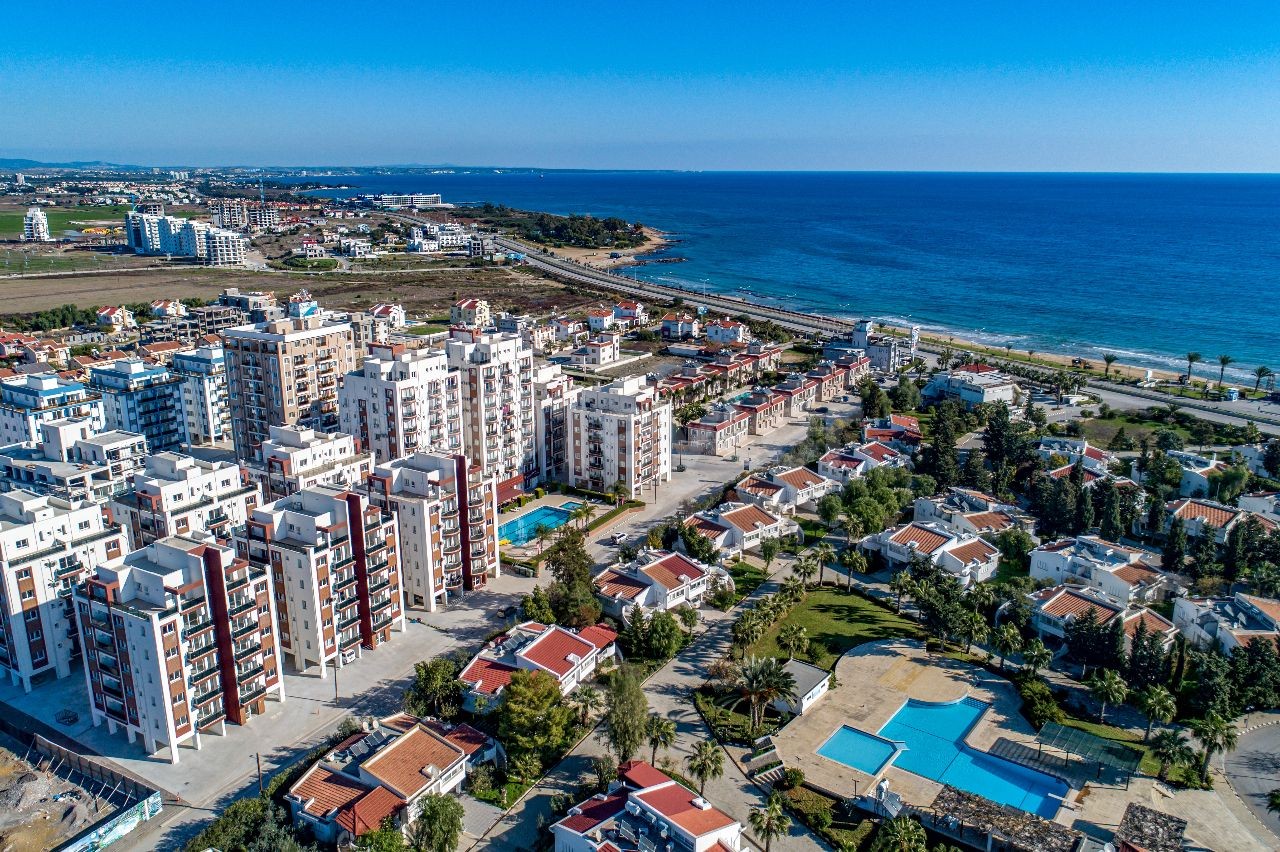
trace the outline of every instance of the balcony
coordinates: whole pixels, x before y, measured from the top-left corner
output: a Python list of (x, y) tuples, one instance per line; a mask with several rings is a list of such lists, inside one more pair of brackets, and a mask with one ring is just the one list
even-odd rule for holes
[(256, 632), (260, 630), (259, 619), (255, 618), (246, 622), (242, 625), (233, 629), (232, 636), (233, 640), (238, 639)]
[(237, 682), (241, 684), (263, 673), (264, 669), (263, 664), (258, 664), (249, 667), (243, 670), (237, 667)]
[(230, 618), (234, 618), (247, 612), (257, 607), (257, 603), (256, 598), (249, 598), (242, 601), (233, 603), (229, 609), (228, 614)]
[(385, 589), (390, 586), (390, 577), (385, 575), (382, 579), (370, 583), (368, 590), (368, 594), (372, 596)]

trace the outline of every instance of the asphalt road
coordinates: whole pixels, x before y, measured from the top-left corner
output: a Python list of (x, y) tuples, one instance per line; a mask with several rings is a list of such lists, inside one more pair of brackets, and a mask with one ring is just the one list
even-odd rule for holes
[(1241, 735), (1236, 750), (1228, 756), (1225, 765), (1225, 772), (1232, 786), (1254, 815), (1275, 835), (1280, 847), (1280, 815), (1266, 810), (1268, 792), (1280, 788), (1280, 723), (1258, 728)]

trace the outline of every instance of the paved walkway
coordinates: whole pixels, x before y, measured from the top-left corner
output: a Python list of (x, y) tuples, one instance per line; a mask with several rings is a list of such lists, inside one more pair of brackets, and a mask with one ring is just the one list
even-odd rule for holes
[[(677, 722), (678, 740), (672, 749), (661, 753), (682, 764), (696, 743), (710, 739), (711, 733), (692, 705), (691, 691), (703, 682), (709, 664), (729, 655), (731, 625), (737, 613), (736, 609), (728, 613), (705, 609), (699, 634), (678, 656), (651, 677), (644, 687), (651, 710)], [(607, 753), (607, 745), (593, 734), (582, 742), (485, 836), (482, 848), (499, 850), (532, 848), (542, 827), (551, 822), (551, 797), (558, 793), (572, 795), (583, 779), (593, 777), (591, 758)], [(707, 781), (705, 794), (711, 802), (747, 826), (751, 809), (764, 805), (766, 794), (740, 771), (737, 764), (730, 759), (721, 778)], [(790, 835), (774, 847), (789, 850), (817, 850), (827, 848), (794, 819)], [(790, 563), (779, 558), (776, 571), (747, 601), (775, 592), (784, 578), (790, 574)], [(743, 749), (732, 749), (730, 755), (740, 760)], [(638, 757), (648, 760), (649, 753), (646, 745)]]

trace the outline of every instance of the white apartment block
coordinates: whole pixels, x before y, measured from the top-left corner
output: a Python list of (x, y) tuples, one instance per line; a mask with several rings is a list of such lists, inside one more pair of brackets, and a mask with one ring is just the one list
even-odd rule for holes
[(497, 487), (493, 478), (484, 478), (479, 468), (470, 464), (464, 455), (418, 453), (377, 466), (369, 479), (368, 493), (375, 504), (390, 510), (396, 518), (399, 541), (399, 558), (407, 605), (434, 611), (467, 591), (485, 587), (487, 579), (501, 574), (498, 541)]
[(597, 388), (584, 389), (570, 409), (571, 477), (576, 486), (600, 491), (609, 489), (616, 481), (622, 483), (631, 497), (639, 497), (644, 487), (671, 480), (671, 403), (659, 399), (656, 388), (650, 387), (644, 376), (631, 376)]
[(223, 461), (208, 462), (175, 452), (165, 452), (146, 457), (144, 470), (133, 475), (133, 490), (112, 500), (111, 509), (128, 532), (133, 549), (139, 549), (161, 538), (195, 532), (207, 532), (224, 539), (231, 528), (242, 526), (259, 500), (259, 485), (250, 481), (239, 466)]
[(141, 468), (147, 453), (146, 438), (140, 434), (116, 431), (101, 431), (90, 418), (73, 418), (40, 424), (41, 441), (19, 443), (0, 448), (0, 480), (5, 486), (74, 500), (85, 499), (103, 503), (128, 489), (133, 473)]
[(523, 489), (531, 487), (539, 480), (535, 441), (533, 379), (533, 354), (518, 335), (482, 332), (454, 327), (446, 344), (449, 366), (460, 374), (464, 453), (498, 482), (500, 502), (505, 502)]
[(0, 664), (14, 682), (30, 692), (33, 680), (51, 674), (58, 679), (71, 674), (73, 662), (81, 655), (70, 598), (73, 589), (97, 566), (123, 556), (125, 545), (121, 527), (107, 522), (100, 506), (87, 500), (68, 500), (18, 490), (0, 494), (0, 632)]
[(372, 457), (370, 453), (360, 451), (353, 436), (341, 433), (317, 433), (314, 429), (272, 426), (269, 431), (270, 437), (261, 444), (261, 462), (246, 465), (250, 476), (261, 485), (265, 500), (276, 500), (308, 488), (327, 485), (342, 488), (356, 487), (361, 484), (372, 470)]
[(383, 463), (423, 450), (457, 453), (462, 451), (462, 416), (459, 373), (450, 369), (445, 353), (438, 350), (423, 349), (409, 350), (402, 343), (389, 346), (373, 346), (359, 370), (346, 374), (339, 395), (340, 429), (355, 438), (363, 449), (371, 451), (378, 462)]
[(239, 555), (270, 571), (279, 622), (279, 639), (282, 653), (291, 655), (297, 670), (320, 666), (319, 676), (325, 677), (327, 664), (338, 668), (359, 658), (363, 647), (372, 650), (391, 639), (391, 630), (404, 631), (404, 617), (395, 520), (362, 494), (322, 485), (256, 508), (244, 529), (234, 534)]
[(568, 463), (570, 447), (569, 426), (569, 412), (581, 392), (571, 376), (565, 375), (558, 364), (536, 364), (533, 373), (535, 442), (538, 468), (542, 481), (568, 482)]
[(225, 354), (221, 346), (203, 346), (191, 351), (175, 353), (170, 371), (181, 379), (182, 417), (186, 442), (191, 445), (211, 444), (229, 439), (231, 435), (231, 415)]
[(41, 424), (68, 418), (87, 418), (95, 431), (102, 429), (105, 423), (101, 397), (80, 382), (63, 380), (53, 372), (28, 375), (0, 383), (0, 441), (9, 444), (39, 440)]
[(492, 326), (492, 316), (490, 306), (487, 301), (473, 298), (465, 298), (455, 303), (450, 310), (450, 324), (453, 325), (484, 329)]
[(216, 228), (211, 228), (205, 232), (205, 252), (203, 258), (205, 265), (218, 267), (241, 266), (245, 264), (249, 246), (248, 238), (237, 232)]
[(202, 732), (224, 733), (227, 719), (239, 725), (265, 712), (268, 696), (285, 701), (280, 655), (276, 640), (276, 611), (266, 572), (237, 557), (232, 549), (205, 538), (174, 535), (129, 554), (122, 562), (98, 566), (96, 574), (75, 590), (73, 597), (84, 654), (84, 668), (94, 726), (106, 722), (111, 733), (124, 726), (131, 743), (140, 735), (149, 755), (167, 746), (171, 763), (179, 763), (179, 745), (189, 743), (199, 750)]
[(43, 210), (38, 207), (31, 207), (24, 216), (23, 233), (22, 239), (26, 241), (43, 242), (52, 242), (49, 229), (47, 217)]

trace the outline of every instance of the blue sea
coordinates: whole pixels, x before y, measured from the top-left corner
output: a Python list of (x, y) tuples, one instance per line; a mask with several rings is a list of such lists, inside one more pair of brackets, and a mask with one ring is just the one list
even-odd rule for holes
[(663, 253), (685, 262), (645, 265), (625, 272), (644, 279), (688, 285), (835, 315), (915, 324), (997, 344), (1096, 358), (1113, 351), (1125, 363), (1177, 370), (1188, 350), (1200, 351), (1215, 370), (1219, 353), (1236, 359), (1229, 372), (1244, 378), (1260, 363), (1280, 370), (1280, 175), (1263, 175), (623, 172), (548, 172), (543, 175), (474, 173), (307, 178), (329, 182), (346, 181), (358, 189), (317, 193), (336, 196), (370, 192), (440, 192), (449, 203), (492, 202), (527, 209), (621, 217), (669, 232), (677, 242)]

